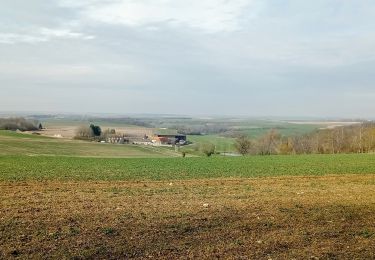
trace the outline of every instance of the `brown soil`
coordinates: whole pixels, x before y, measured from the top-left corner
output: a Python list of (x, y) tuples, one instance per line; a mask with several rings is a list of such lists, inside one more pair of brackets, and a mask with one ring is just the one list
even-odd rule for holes
[(211, 259), (215, 258), (238, 259), (375, 259), (375, 175), (355, 176), (342, 176), (273, 178), (160, 182), (0, 182), (0, 258), (7, 258), (106, 259), (131, 258), (192, 259)]

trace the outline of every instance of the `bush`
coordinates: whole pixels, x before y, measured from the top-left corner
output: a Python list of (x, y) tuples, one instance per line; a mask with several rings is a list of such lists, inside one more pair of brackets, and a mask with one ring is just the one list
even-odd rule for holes
[(201, 152), (205, 154), (208, 158), (209, 157), (214, 154), (215, 154), (215, 145), (214, 145), (210, 143), (206, 143), (201, 145)]

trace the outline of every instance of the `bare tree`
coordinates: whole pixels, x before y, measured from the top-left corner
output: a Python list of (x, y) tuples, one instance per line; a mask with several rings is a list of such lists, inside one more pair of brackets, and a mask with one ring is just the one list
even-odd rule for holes
[(94, 133), (91, 127), (87, 126), (81, 126), (76, 129), (76, 134), (75, 138), (78, 139), (89, 139), (94, 137)]
[(258, 149), (258, 153), (262, 155), (267, 155), (276, 154), (278, 153), (277, 149), (278, 149), (281, 138), (281, 135), (274, 129), (272, 129), (264, 135), (259, 138), (257, 143)]
[(247, 137), (243, 135), (242, 135), (237, 138), (236, 137), (235, 146), (236, 150), (243, 156), (250, 153), (250, 150), (252, 146), (252, 144), (251, 140)]

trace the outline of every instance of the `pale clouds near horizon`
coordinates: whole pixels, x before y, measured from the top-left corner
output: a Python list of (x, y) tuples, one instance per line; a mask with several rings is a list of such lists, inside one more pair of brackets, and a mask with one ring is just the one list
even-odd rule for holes
[(37, 111), (194, 114), (220, 114), (294, 116), (314, 116), (371, 117), (375, 112), (375, 74), (375, 2), (367, 0), (359, 1), (318, 0), (314, 1), (283, 0), (189, 0), (50, 0), (0, 0), (0, 110)]

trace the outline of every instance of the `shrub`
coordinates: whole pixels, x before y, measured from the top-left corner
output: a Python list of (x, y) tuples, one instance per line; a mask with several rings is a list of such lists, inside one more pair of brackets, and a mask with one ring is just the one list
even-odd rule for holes
[(205, 154), (208, 158), (209, 157), (213, 154), (215, 153), (215, 145), (214, 145), (210, 143), (206, 143), (201, 145), (201, 152)]

